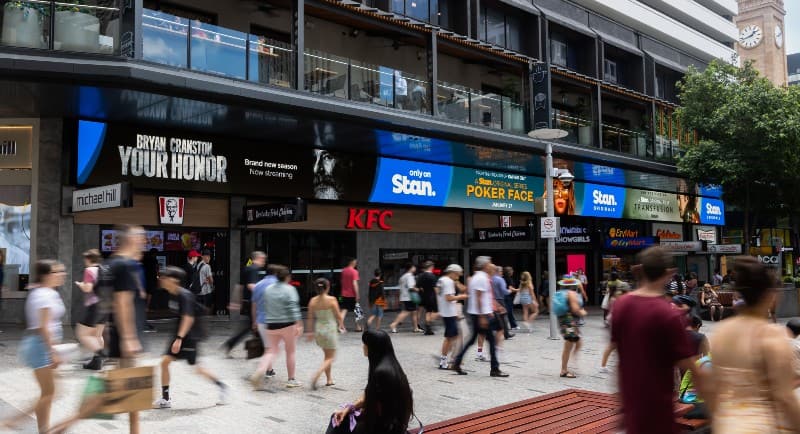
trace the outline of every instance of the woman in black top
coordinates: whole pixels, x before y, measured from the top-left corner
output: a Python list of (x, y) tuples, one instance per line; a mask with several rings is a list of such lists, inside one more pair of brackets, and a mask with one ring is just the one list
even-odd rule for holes
[(407, 378), (396, 357), (389, 335), (382, 330), (374, 331), (368, 330), (363, 333), (362, 338), (364, 352), (369, 360), (368, 382), (362, 397), (354, 403), (345, 406), (333, 414), (326, 434), (347, 434), (351, 433), (364, 434), (405, 434), (413, 411), (413, 401), (412, 392)]

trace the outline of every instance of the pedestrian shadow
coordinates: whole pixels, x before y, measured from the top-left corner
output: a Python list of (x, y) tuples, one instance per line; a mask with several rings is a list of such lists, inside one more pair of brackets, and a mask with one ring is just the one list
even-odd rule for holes
[(160, 421), (167, 420), (179, 417), (183, 417), (201, 414), (210, 409), (220, 407), (216, 405), (208, 405), (210, 406), (181, 409), (169, 408), (171, 409), (154, 409), (150, 411), (144, 412), (145, 417), (141, 418), (144, 420), (149, 421)]

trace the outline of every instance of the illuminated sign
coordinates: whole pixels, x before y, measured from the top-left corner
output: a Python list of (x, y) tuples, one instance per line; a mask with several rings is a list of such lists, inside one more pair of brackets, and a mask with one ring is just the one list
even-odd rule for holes
[(350, 208), (348, 211), (348, 217), (346, 227), (347, 229), (368, 230), (374, 229), (376, 227), (384, 232), (393, 229), (389, 221), (393, 216), (393, 211), (389, 210), (354, 208)]

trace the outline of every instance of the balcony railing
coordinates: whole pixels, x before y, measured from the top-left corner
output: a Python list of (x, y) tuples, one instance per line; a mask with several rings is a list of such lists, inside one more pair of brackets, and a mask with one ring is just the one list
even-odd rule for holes
[(448, 119), (520, 133), (525, 133), (525, 111), (522, 105), (511, 101), (510, 97), (489, 93), (484, 93), (461, 85), (444, 82), (438, 82), (438, 108), (439, 116)]
[(586, 120), (583, 116), (574, 114), (568, 111), (554, 109), (552, 114), (553, 118), (552, 124), (554, 128), (561, 129), (567, 131), (568, 135), (562, 140), (573, 143), (586, 146), (597, 146), (595, 139), (595, 123), (591, 120)]

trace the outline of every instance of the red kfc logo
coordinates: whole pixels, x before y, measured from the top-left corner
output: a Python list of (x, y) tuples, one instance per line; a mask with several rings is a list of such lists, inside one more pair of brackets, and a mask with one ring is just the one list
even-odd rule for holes
[(183, 225), (185, 199), (182, 197), (159, 197), (159, 209), (160, 223), (162, 224)]
[(373, 229), (377, 224), (377, 228), (384, 231), (388, 231), (392, 229), (392, 227), (389, 221), (393, 216), (393, 211), (389, 210), (370, 209), (350, 208), (348, 215), (347, 229), (359, 229), (368, 230)]

